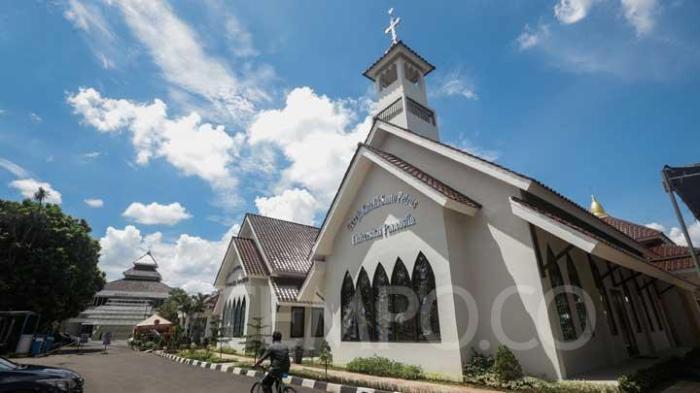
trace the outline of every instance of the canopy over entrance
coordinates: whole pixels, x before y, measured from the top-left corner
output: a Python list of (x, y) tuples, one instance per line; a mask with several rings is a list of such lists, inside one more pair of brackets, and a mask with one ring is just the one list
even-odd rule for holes
[(153, 314), (153, 315), (141, 322), (136, 325), (137, 329), (139, 327), (146, 327), (165, 326), (169, 326), (173, 325), (172, 322), (171, 322), (157, 314)]
[(665, 166), (663, 170), (668, 180), (669, 185), (680, 197), (686, 204), (696, 219), (700, 220), (700, 163), (682, 167), (675, 167)]

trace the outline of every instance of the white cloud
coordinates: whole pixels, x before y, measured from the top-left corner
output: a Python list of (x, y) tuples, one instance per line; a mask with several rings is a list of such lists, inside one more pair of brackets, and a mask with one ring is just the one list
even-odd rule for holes
[(216, 24), (217, 30), (219, 26), (222, 28), (226, 40), (230, 47), (231, 54), (237, 57), (244, 57), (242, 58), (257, 56), (260, 52), (254, 47), (252, 35), (238, 17), (230, 11), (230, 5), (222, 0), (207, 0), (203, 2), (210, 14), (212, 22)]
[[(688, 231), (691, 241), (696, 248), (700, 246), (700, 224), (699, 220), (689, 224), (688, 227)], [(681, 228), (677, 227), (673, 227), (669, 232), (669, 236), (676, 244), (688, 246)]]
[[(362, 122), (357, 123), (358, 111), (353, 109), (353, 103), (348, 101), (335, 101), (325, 96), (315, 94), (313, 90), (307, 87), (293, 89), (287, 96), (285, 107), (279, 110), (268, 110), (260, 112), (255, 118), (248, 130), (249, 141), (252, 145), (267, 144), (281, 151), (289, 164), (282, 172), (282, 176), (277, 188), (279, 190), (299, 188), (309, 192), (317, 201), (316, 208), (317, 212), (326, 208), (336, 191), (343, 174), (357, 146), (366, 136), (371, 124), (371, 117), (367, 116)], [(292, 194), (288, 194), (287, 198), (274, 199), (280, 201), (289, 198)], [(278, 196), (284, 194), (278, 191)]]
[[(644, 225), (650, 228), (660, 231), (665, 232), (670, 239), (675, 243), (679, 245), (687, 246), (684, 234), (680, 227), (672, 227), (667, 231), (665, 226), (661, 224), (655, 222)], [(688, 226), (688, 231), (691, 241), (696, 248), (700, 246), (700, 221), (693, 221)]]
[(279, 195), (271, 197), (259, 197), (255, 199), (255, 204), (260, 214), (267, 216), (291, 221), (311, 225), (313, 224), (316, 211), (318, 209), (316, 199), (305, 189), (294, 188), (285, 190)]
[(658, 0), (621, 0), (625, 17), (628, 21), (635, 29), (638, 36), (642, 36), (648, 34), (653, 30), (655, 23), (655, 15), (658, 5)]
[(85, 153), (82, 154), (81, 157), (87, 160), (92, 160), (98, 158), (101, 154), (100, 152), (94, 151), (93, 152), (89, 152)]
[(559, 21), (564, 24), (573, 24), (578, 22), (585, 18), (596, 1), (597, 0), (559, 0), (559, 3), (554, 6), (554, 14)]
[(155, 225), (159, 224), (168, 225), (174, 225), (182, 221), (192, 217), (182, 205), (177, 202), (166, 205), (159, 204), (155, 202), (145, 205), (143, 203), (135, 202), (130, 204), (122, 214), (122, 216), (129, 218), (139, 223), (149, 225)]
[(103, 68), (109, 70), (117, 68), (116, 61), (130, 57), (123, 52), (127, 46), (120, 42), (119, 38), (114, 32), (106, 17), (104, 15), (99, 2), (95, 1), (73, 0), (68, 0), (65, 4), (64, 17), (73, 24), (74, 27), (84, 32), (87, 43), (93, 53)]
[(541, 24), (535, 29), (531, 28), (527, 23), (523, 30), (523, 31), (517, 39), (518, 48), (522, 51), (532, 48), (540, 44), (542, 40), (546, 38), (549, 34), (549, 29), (548, 25)]
[(108, 227), (105, 234), (100, 240), (101, 249), (100, 268), (105, 271), (109, 280), (121, 278), (121, 273), (131, 267), (131, 262), (150, 250), (159, 264), (159, 270), (163, 276), (163, 281), (167, 284), (174, 287), (180, 287), (190, 292), (208, 292), (213, 291), (213, 281), (231, 237), (238, 232), (238, 225), (233, 226), (217, 240), (209, 240), (183, 233), (173, 240), (164, 239), (163, 235), (159, 232), (148, 234), (142, 234), (140, 230), (132, 225), (128, 225), (122, 229)]
[(29, 115), (30, 119), (33, 123), (38, 124), (42, 122), (43, 120), (39, 115), (33, 112), (32, 111)]
[(84, 203), (90, 207), (95, 208), (100, 208), (104, 206), (104, 201), (101, 199), (97, 199), (87, 198), (89, 199), (84, 199)]
[(19, 178), (25, 178), (30, 177), (29, 172), (25, 169), (11, 161), (0, 157), (0, 166), (11, 173), (15, 176)]
[(268, 98), (267, 94), (257, 86), (257, 80), (239, 80), (224, 61), (215, 57), (208, 55), (200, 44), (201, 38), (184, 22), (177, 16), (171, 6), (164, 0), (141, 1), (135, 0), (114, 0), (110, 3), (115, 5), (121, 10), (125, 20), (134, 35), (148, 50), (153, 60), (162, 71), (164, 78), (176, 87), (209, 101), (220, 111), (226, 113), (235, 119), (245, 118), (254, 112), (254, 102)]
[(10, 187), (17, 189), (21, 194), (25, 198), (33, 199), (34, 195), (40, 187), (47, 191), (48, 195), (44, 202), (48, 203), (57, 204), (62, 204), (62, 197), (61, 193), (57, 191), (48, 183), (35, 180), (35, 179), (28, 178), (24, 179), (15, 180), (10, 183)]
[(437, 97), (452, 96), (460, 96), (472, 100), (478, 100), (478, 96), (472, 83), (467, 81), (464, 75), (457, 71), (453, 71), (436, 81), (436, 89), (431, 91), (432, 95)]
[(74, 112), (82, 116), (84, 122), (105, 133), (118, 132), (125, 129), (131, 133), (133, 145), (137, 154), (136, 162), (141, 165), (146, 165), (154, 157), (162, 157), (187, 176), (197, 176), (209, 182), (214, 188), (230, 190), (237, 183), (230, 167), (245, 141), (245, 135), (241, 133), (230, 135), (221, 124), (216, 126), (210, 123), (202, 123), (199, 115), (194, 112), (179, 118), (170, 118), (167, 114), (167, 105), (157, 98), (151, 103), (139, 103), (123, 99), (103, 98), (99, 92), (91, 88), (81, 88), (79, 92), (67, 98), (68, 103), (74, 108)]
[(491, 161), (495, 161), (499, 158), (501, 153), (499, 151), (487, 149), (481, 147), (477, 145), (468, 137), (464, 133), (460, 133), (456, 141), (454, 142), (447, 142), (450, 144), (460, 149), (470, 153), (478, 156), (486, 160)]
[(665, 227), (661, 224), (654, 222), (652, 223), (646, 224), (645, 226), (652, 229), (663, 232), (665, 231)]

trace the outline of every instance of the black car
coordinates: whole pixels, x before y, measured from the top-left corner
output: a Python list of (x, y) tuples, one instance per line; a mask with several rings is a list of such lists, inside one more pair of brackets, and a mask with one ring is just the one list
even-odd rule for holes
[(0, 393), (83, 393), (83, 380), (79, 374), (67, 369), (48, 367), (36, 365), (24, 365), (15, 363), (4, 358), (0, 357)]

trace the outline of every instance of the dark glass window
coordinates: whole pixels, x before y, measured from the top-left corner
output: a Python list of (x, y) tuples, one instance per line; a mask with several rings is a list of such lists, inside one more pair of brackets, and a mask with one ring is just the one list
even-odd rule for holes
[(360, 341), (376, 341), (376, 332), (374, 306), (374, 296), (371, 283), (365, 269), (361, 267), (357, 282), (356, 291), (356, 295), (359, 296), (357, 318), (358, 331)]
[[(567, 293), (563, 292), (556, 295), (554, 299), (559, 319), (563, 341), (576, 340), (577, 334), (573, 321), (572, 315), (567, 296)], [(564, 282), (562, 274), (554, 255), (549, 246), (547, 250), (547, 255), (551, 288), (555, 289), (564, 285)]]
[(392, 336), (391, 332), (390, 297), (388, 291), (390, 284), (388, 277), (384, 268), (380, 262), (375, 271), (373, 281), (373, 292), (375, 304), (376, 331), (375, 336), (378, 342), (388, 342)]
[(392, 275), (391, 283), (394, 290), (401, 292), (391, 294), (391, 300), (392, 312), (395, 317), (393, 330), (394, 334), (394, 341), (403, 342), (413, 342), (417, 341), (415, 318), (415, 313), (411, 313), (409, 309), (410, 302), (407, 296), (414, 296), (411, 280), (407, 269), (401, 260), (397, 259)]
[(320, 337), (324, 337), (324, 310), (319, 308), (313, 308), (312, 311), (312, 331), (313, 337), (317, 338)]
[(418, 341), (440, 341), (440, 331), (438, 307), (435, 291), (435, 277), (432, 269), (427, 259), (422, 252), (420, 252), (415, 263), (412, 278), (413, 288), (417, 296), (419, 309), (416, 321), (416, 328), (418, 336)]
[(354, 302), (355, 293), (354, 284), (349, 272), (346, 272), (341, 289), (341, 316), (342, 322), (341, 341), (359, 341), (355, 311), (355, 300)]
[(240, 300), (236, 300), (234, 307), (233, 318), (233, 335), (234, 337), (238, 337), (239, 326), (240, 320), (240, 311), (241, 307)]
[(240, 307), (239, 320), (238, 328), (237, 337), (242, 337), (244, 333), (245, 324), (246, 320), (246, 299), (243, 299)]
[[(576, 309), (579, 320), (580, 332), (584, 331), (588, 322), (588, 318), (586, 306), (584, 301), (582, 297), (577, 294), (572, 294), (574, 300), (574, 304)], [(580, 289), (583, 290), (580, 279), (572, 258), (568, 252), (566, 255), (567, 271), (569, 278), (570, 285), (571, 285)]]
[(652, 310), (654, 314), (658, 329), (663, 331), (663, 324), (661, 318), (660, 310), (658, 308), (657, 298), (652, 294), (652, 290), (650, 289), (653, 285), (653, 284), (646, 287), (647, 293), (648, 294), (651, 305)]
[[(642, 328), (640, 320), (638, 314), (635, 302), (629, 289), (627, 283), (623, 283), (622, 287), (626, 302), (627, 302), (631, 310), (632, 310), (633, 320), (635, 324), (635, 329), (638, 333), (642, 333)], [(621, 281), (625, 279), (624, 274), (621, 271), (620, 276)]]
[(610, 330), (612, 335), (617, 335), (618, 331), (617, 326), (615, 322), (610, 303), (604, 283), (601, 276), (598, 268), (594, 261), (590, 255), (588, 255), (589, 260), (589, 264), (592, 272), (595, 283), (599, 293), (600, 298), (605, 308), (604, 313), (606, 315)]
[(290, 338), (303, 338), (305, 326), (304, 327), (305, 317), (305, 308), (301, 307), (291, 307), (291, 319)]

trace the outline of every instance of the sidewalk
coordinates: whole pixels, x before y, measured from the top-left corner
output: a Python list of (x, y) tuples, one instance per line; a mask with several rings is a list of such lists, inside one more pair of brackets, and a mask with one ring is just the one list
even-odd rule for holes
[[(379, 389), (388, 390), (390, 386), (395, 390), (404, 393), (495, 393), (501, 391), (470, 387), (455, 384), (455, 385), (421, 381), (414, 381), (385, 377), (381, 377), (355, 373), (339, 370), (334, 370), (328, 369), (328, 376), (341, 381), (345, 384), (361, 387), (371, 387)], [(310, 372), (322, 376), (325, 372), (323, 368), (304, 365), (292, 364), (290, 375), (294, 375), (296, 371), (302, 373), (306, 373)], [(223, 354), (221, 358), (238, 362), (249, 363), (253, 362), (253, 358), (237, 355)], [(224, 367), (234, 363), (218, 363)], [(214, 352), (218, 358), (218, 353)]]

